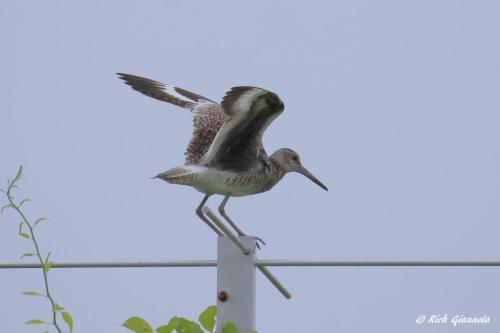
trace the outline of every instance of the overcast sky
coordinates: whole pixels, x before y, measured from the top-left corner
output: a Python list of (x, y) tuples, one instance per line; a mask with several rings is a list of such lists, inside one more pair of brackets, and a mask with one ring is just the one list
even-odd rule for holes
[[(288, 175), (270, 192), (228, 201), (227, 212), (247, 233), (261, 236), (268, 244), (257, 255), (262, 259), (500, 259), (500, 85), (499, 2), (495, 1), (194, 1), (9, 1), (0, 4), (1, 69), (0, 88), (0, 178), (14, 175), (19, 164), (26, 168), (20, 191), (33, 201), (25, 205), (28, 217), (46, 216), (50, 219), (37, 230), (42, 252), (52, 251), (54, 261), (143, 261), (216, 259), (216, 237), (196, 216), (194, 210), (204, 196), (193, 189), (148, 178), (184, 162), (183, 152), (192, 132), (190, 112), (149, 98), (130, 89), (116, 78), (115, 71), (137, 74), (179, 86), (219, 101), (232, 85), (256, 85), (277, 92), (287, 107), (268, 129), (263, 140), (268, 153), (285, 146), (300, 152), (302, 163), (331, 189), (327, 193), (299, 174)], [(500, 268), (275, 268), (271, 269), (294, 296), (286, 301), (259, 273), (257, 284), (257, 329), (262, 332), (500, 332)], [(161, 269), (123, 269), (52, 270), (49, 275), (53, 296), (75, 316), (75, 332), (127, 332), (119, 324), (132, 315), (144, 316), (157, 328), (175, 314), (195, 318), (205, 306), (215, 303), (216, 271), (212, 268), (169, 268)], [(0, 315), (3, 332), (37, 332), (41, 329), (23, 324), (30, 318), (49, 319), (46, 300), (21, 296), (22, 291), (43, 289), (39, 270), (0, 270)], [(0, 262), (19, 262), (19, 255), (32, 249), (30, 241), (17, 236), (19, 217), (10, 212), (0, 216)], [(491, 316), (490, 324), (467, 326), (416, 324), (416, 317), (433, 314)], [(213, 196), (208, 203), (214, 209), (222, 198)]]

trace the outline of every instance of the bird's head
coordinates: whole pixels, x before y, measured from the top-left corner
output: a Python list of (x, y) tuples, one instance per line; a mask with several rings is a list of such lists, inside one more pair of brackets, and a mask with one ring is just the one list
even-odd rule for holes
[(272, 154), (271, 158), (286, 172), (284, 173), (293, 172), (297, 172), (305, 176), (322, 188), (328, 191), (328, 188), (323, 184), (310, 172), (302, 165), (298, 153), (290, 149), (286, 148), (282, 148)]

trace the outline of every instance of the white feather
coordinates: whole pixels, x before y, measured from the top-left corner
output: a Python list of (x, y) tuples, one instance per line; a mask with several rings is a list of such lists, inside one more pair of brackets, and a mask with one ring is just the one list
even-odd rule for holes
[(165, 86), (164, 91), (168, 94), (180, 100), (191, 103), (197, 103), (197, 101), (192, 100), (178, 93), (175, 89), (175, 87), (171, 86), (165, 84)]
[(234, 113), (247, 112), (250, 108), (255, 100), (266, 93), (266, 91), (256, 88), (249, 90), (244, 93), (235, 101), (231, 107), (231, 109)]

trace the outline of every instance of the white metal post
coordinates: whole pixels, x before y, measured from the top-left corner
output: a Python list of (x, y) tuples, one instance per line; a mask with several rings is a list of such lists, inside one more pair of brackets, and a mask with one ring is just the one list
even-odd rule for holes
[(256, 279), (255, 250), (256, 242), (255, 238), (244, 236), (238, 238), (246, 247), (251, 249), (250, 253), (245, 255), (228, 237), (218, 237), (217, 282), (217, 305), (218, 309), (217, 318), (217, 332), (220, 332), (224, 323), (231, 322), (235, 324), (238, 328), (240, 333), (249, 333), (255, 330), (256, 292)]

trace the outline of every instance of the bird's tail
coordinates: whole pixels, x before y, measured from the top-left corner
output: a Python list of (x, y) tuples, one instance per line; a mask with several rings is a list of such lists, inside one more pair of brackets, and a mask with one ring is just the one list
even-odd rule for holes
[(189, 179), (192, 178), (193, 173), (190, 169), (182, 166), (178, 167), (175, 167), (171, 169), (159, 174), (152, 179), (154, 179), (158, 178), (168, 182), (170, 183), (179, 184), (184, 184), (188, 183)]

